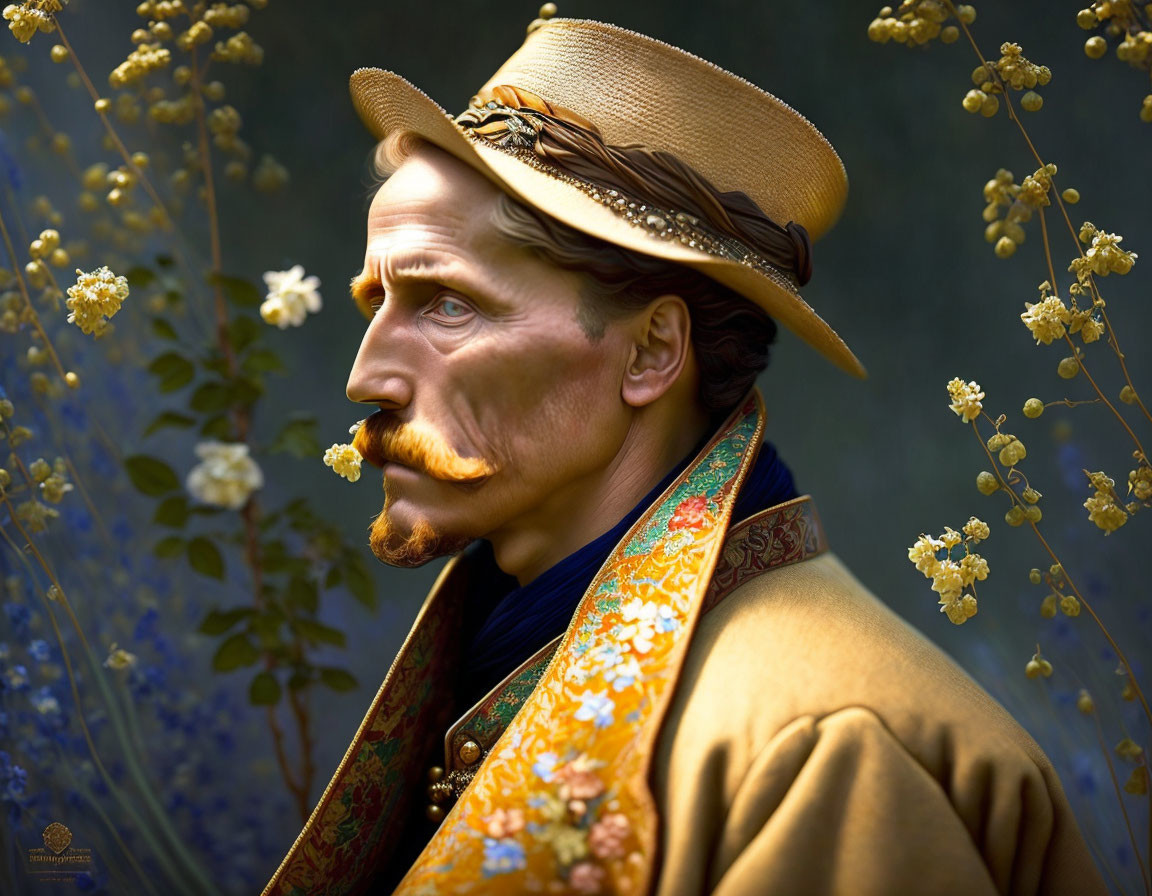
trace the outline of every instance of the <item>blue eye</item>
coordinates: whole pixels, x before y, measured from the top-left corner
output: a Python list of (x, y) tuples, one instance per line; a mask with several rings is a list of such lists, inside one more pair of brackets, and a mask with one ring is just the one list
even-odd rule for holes
[(462, 323), (473, 315), (473, 310), (467, 303), (445, 296), (438, 299), (425, 313), (429, 316), (437, 318), (444, 323)]

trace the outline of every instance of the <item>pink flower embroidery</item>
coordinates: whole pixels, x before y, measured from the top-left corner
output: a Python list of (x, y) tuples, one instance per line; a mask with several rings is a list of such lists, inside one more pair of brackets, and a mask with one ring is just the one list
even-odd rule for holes
[(606, 874), (603, 868), (589, 861), (576, 862), (570, 869), (568, 876), (568, 883), (574, 892), (582, 894), (598, 894), (603, 892)]
[(604, 790), (604, 785), (597, 775), (593, 772), (568, 766), (555, 775), (555, 779), (560, 780), (559, 797), (564, 800), (578, 800), (585, 801), (594, 799), (602, 794)]
[(621, 813), (610, 813), (590, 827), (588, 838), (589, 847), (593, 855), (602, 860), (609, 860), (624, 857), (626, 842), (631, 832), (630, 823), (627, 817)]
[(679, 504), (673, 513), (668, 525), (669, 531), (675, 531), (683, 529), (701, 529), (707, 521), (708, 513), (708, 499), (704, 496), (695, 496), (686, 499)]
[(500, 808), (484, 819), (486, 835), (492, 838), (497, 839), (514, 836), (525, 827), (525, 818), (523, 810), (518, 808), (507, 810)]

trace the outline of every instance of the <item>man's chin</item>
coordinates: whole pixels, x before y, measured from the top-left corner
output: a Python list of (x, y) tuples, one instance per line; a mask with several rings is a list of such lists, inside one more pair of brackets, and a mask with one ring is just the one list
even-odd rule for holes
[(390, 520), (388, 511), (384, 510), (376, 517), (371, 526), (369, 543), (374, 556), (388, 565), (405, 568), (419, 567), (439, 557), (457, 553), (467, 547), (474, 539), (467, 536), (450, 536), (439, 533), (424, 519), (417, 520), (409, 532), (403, 531)]

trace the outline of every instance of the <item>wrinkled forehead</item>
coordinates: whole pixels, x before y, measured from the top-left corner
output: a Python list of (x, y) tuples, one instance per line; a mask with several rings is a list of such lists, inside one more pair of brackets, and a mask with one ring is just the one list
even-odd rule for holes
[(490, 222), (502, 194), (494, 184), (473, 169), (442, 150), (426, 145), (415, 150), (378, 189), (369, 208), (368, 223), (369, 235), (410, 230), (424, 230), (431, 236), (449, 236), (474, 242), (494, 235)]

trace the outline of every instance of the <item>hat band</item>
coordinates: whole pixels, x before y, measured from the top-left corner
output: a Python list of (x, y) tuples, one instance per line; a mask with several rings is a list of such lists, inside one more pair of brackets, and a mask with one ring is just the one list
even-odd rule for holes
[[(470, 108), (454, 119), (469, 138), (498, 149), (580, 191), (630, 223), (663, 240), (674, 241), (710, 255), (746, 265), (795, 291), (811, 276), (811, 244), (804, 227), (791, 221), (783, 227), (770, 220), (744, 193), (719, 193), (705, 178), (669, 153), (606, 145), (594, 124), (575, 113), (519, 88), (500, 86), (493, 88), (488, 98), (474, 96)], [(754, 231), (768, 251), (759, 252), (738, 236), (746, 228)], [(610, 185), (588, 178), (589, 168), (616, 182)], [(723, 222), (723, 228), (699, 213), (701, 205)], [(658, 200), (671, 198), (683, 199), (679, 210)]]

